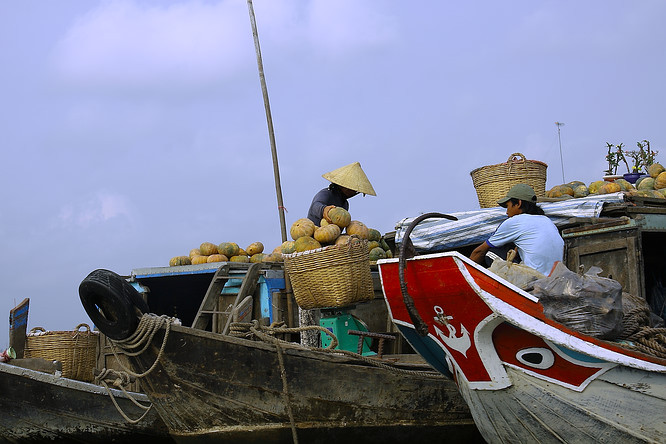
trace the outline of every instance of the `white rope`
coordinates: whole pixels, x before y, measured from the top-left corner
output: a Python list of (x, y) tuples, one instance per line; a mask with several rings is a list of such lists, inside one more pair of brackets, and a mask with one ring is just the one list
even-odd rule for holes
[[(111, 349), (122, 369), (132, 376), (139, 378), (144, 377), (154, 370), (163, 354), (169, 334), (171, 325), (175, 319), (165, 315), (159, 316), (146, 313), (142, 317), (136, 330), (131, 336), (126, 339), (117, 341), (111, 340)], [(116, 350), (116, 346), (122, 349), (127, 356), (137, 356), (143, 353), (152, 342), (153, 337), (163, 326), (165, 330), (164, 337), (160, 349), (154, 362), (149, 369), (142, 373), (136, 373), (129, 369), (122, 363)], [(139, 351), (130, 351), (140, 349)]]

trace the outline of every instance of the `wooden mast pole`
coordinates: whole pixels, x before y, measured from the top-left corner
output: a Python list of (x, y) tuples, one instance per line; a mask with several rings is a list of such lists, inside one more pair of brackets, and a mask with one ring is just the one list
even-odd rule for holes
[[(285, 209), (283, 202), (278, 162), (275, 138), (269, 99), (264, 73), (256, 22), (252, 0), (247, 0), (248, 7), (253, 36), (262, 91), (266, 115), (272, 155), (277, 201), (281, 230), (281, 236), (283, 244), (287, 239), (287, 235), (285, 217)], [(293, 327), (294, 312), (292, 287), (287, 273), (284, 269), (285, 289), (287, 304), (287, 326)]]
[(283, 203), (278, 161), (272, 118), (267, 88), (264, 73), (260, 47), (255, 17), (253, 7), (252, 0), (247, 0), (248, 7), (252, 29), (259, 73), (268, 127), (271, 149), (278, 208), (281, 230), (282, 242), (287, 241), (285, 217), (285, 209)]

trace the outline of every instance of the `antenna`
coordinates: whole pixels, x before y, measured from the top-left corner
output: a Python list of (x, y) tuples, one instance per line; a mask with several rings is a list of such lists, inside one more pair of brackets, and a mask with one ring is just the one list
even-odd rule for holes
[(564, 168), (563, 164), (562, 149), (561, 139), (560, 132), (561, 126), (565, 126), (563, 122), (558, 122), (556, 121), (555, 123), (557, 127), (558, 133), (559, 147), (561, 163), (562, 175), (562, 182), (564, 185), (565, 181)]

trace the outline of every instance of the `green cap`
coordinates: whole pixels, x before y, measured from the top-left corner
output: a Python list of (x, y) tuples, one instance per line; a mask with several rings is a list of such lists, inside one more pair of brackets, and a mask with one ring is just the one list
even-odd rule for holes
[(500, 206), (505, 207), (508, 201), (513, 198), (518, 199), (524, 201), (529, 201), (536, 202), (537, 199), (534, 191), (532, 187), (526, 184), (521, 183), (513, 186), (507, 193), (505, 197), (497, 201)]

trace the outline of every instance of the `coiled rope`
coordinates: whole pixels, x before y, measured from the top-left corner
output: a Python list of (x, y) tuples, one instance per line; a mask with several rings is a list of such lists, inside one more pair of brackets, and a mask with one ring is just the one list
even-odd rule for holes
[[(152, 407), (152, 403), (148, 407), (136, 401), (123, 387), (130, 384), (130, 376), (138, 378), (144, 377), (154, 370), (162, 355), (167, 342), (171, 325), (176, 319), (164, 315), (160, 316), (146, 313), (141, 318), (136, 330), (131, 336), (123, 340), (110, 340), (111, 349), (122, 371), (113, 370), (104, 368), (94, 381), (105, 387), (114, 405), (123, 418), (130, 423), (135, 424), (141, 421), (148, 413)], [(136, 373), (125, 366), (119, 356), (117, 348), (121, 349), (126, 356), (137, 356), (143, 353), (151, 343), (154, 336), (164, 325), (165, 331), (163, 341), (155, 361), (148, 370), (142, 373)], [(130, 401), (145, 411), (138, 419), (130, 419), (118, 404), (109, 387), (108, 382), (123, 391)]]
[(666, 328), (658, 328), (650, 327), (650, 310), (646, 307), (637, 307), (624, 315), (622, 322), (623, 332), (620, 339), (632, 342), (630, 347), (644, 353), (662, 358), (666, 358)]
[[(171, 324), (176, 320), (166, 315), (158, 316), (147, 313), (142, 316), (135, 332), (129, 337), (123, 340), (111, 340), (111, 348), (114, 355), (123, 369), (130, 375), (139, 378), (144, 377), (154, 370), (163, 354), (170, 331)], [(120, 348), (128, 356), (137, 356), (142, 354), (152, 342), (153, 336), (164, 326), (165, 332), (161, 347), (153, 364), (144, 373), (136, 373), (124, 366), (117, 353), (116, 347)]]

